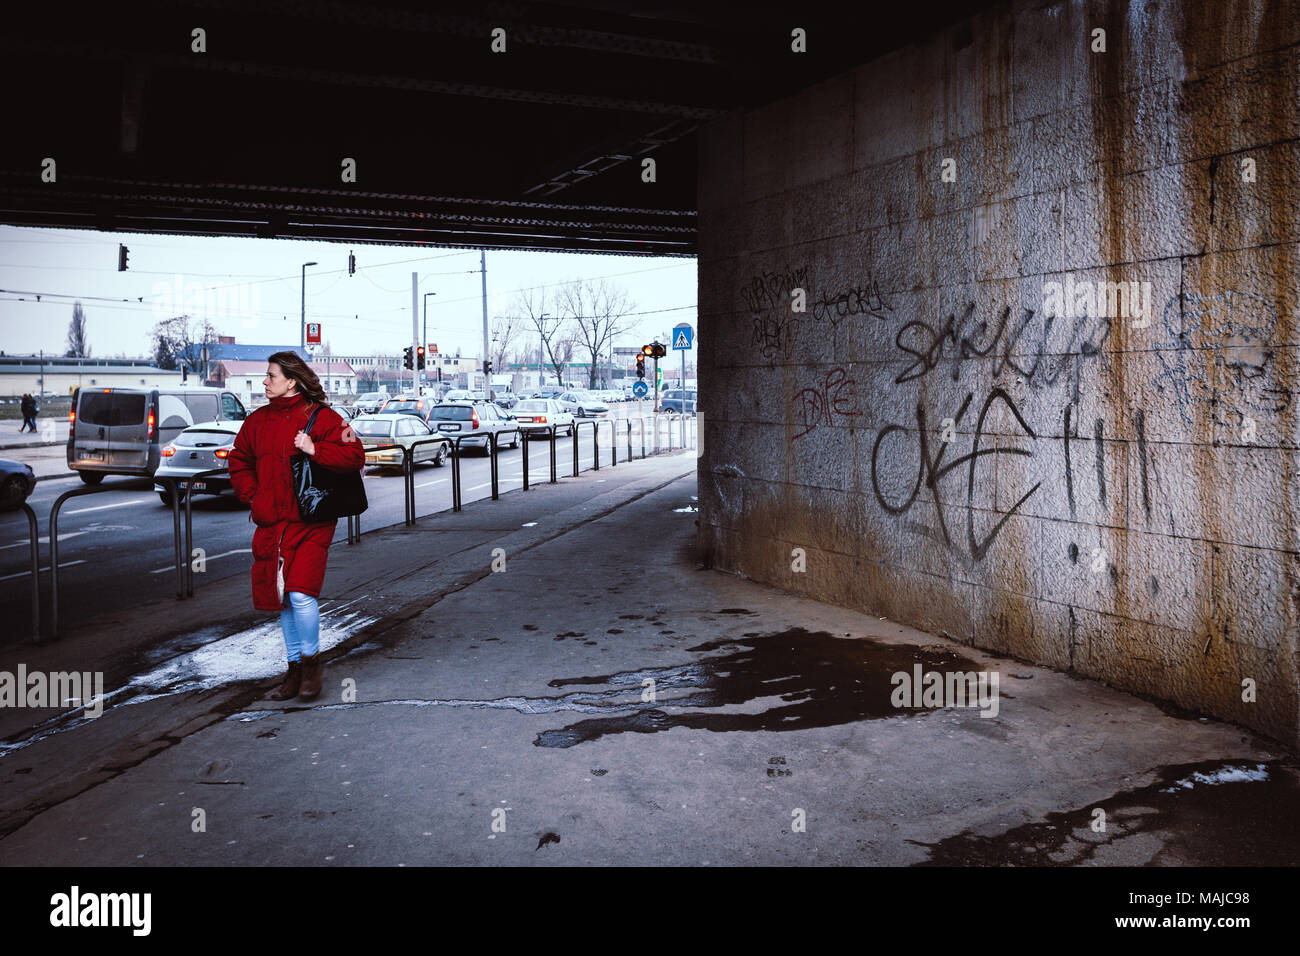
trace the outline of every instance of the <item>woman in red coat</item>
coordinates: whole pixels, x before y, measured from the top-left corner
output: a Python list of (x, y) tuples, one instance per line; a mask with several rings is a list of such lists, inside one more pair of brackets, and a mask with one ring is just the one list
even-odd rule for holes
[[(286, 677), (270, 696), (278, 701), (297, 696), (310, 700), (319, 695), (323, 680), (319, 653), (319, 597), (337, 521), (305, 522), (300, 518), (292, 482), (290, 457), (298, 451), (311, 456), (323, 466), (337, 472), (360, 471), (365, 465), (364, 448), (341, 417), (325, 404), (326, 396), (317, 376), (296, 353), (285, 351), (270, 355), (264, 386), (269, 403), (251, 413), (239, 431), (228, 460), (231, 483), (237, 498), (251, 505), (251, 519), (257, 526), (252, 542), (252, 590), (256, 610), (279, 611), (288, 662)], [(310, 413), (322, 405), (310, 436), (303, 432)], [(277, 575), (282, 574), (287, 608), (281, 598)]]

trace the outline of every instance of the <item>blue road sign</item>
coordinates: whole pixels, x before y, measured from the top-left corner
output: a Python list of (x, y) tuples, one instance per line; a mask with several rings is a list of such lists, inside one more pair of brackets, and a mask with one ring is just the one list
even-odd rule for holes
[(634, 383), (632, 388), (634, 396), (638, 398), (644, 397), (648, 392), (648, 386), (646, 382), (642, 380), (639, 380)]
[(688, 324), (681, 324), (673, 328), (672, 343), (673, 350), (688, 350), (692, 348), (693, 334), (693, 328)]

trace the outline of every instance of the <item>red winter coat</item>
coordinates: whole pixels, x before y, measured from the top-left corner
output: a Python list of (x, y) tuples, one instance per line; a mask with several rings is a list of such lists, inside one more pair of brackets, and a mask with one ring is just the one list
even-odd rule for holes
[[(324, 578), (329, 548), (338, 522), (302, 522), (293, 491), (290, 457), (297, 452), (293, 440), (317, 405), (300, 394), (273, 399), (250, 414), (239, 431), (228, 460), (232, 488), (240, 500), (251, 505), (251, 519), (257, 526), (252, 542), (254, 561), (251, 575), (254, 608), (265, 611), (279, 611), (282, 607), (277, 588), (278, 553), (284, 557), (285, 589), (319, 597)], [(365, 465), (364, 446), (354, 437), (341, 417), (329, 407), (321, 407), (311, 434), (315, 447), (314, 460), (337, 472), (360, 471)]]

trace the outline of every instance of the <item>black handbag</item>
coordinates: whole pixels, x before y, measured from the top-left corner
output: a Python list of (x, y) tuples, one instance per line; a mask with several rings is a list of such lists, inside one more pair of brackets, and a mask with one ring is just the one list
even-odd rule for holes
[[(368, 508), (361, 471), (342, 473), (334, 471), (314, 461), (313, 457), (298, 451), (291, 458), (292, 477), (301, 520), (305, 522), (327, 522), (362, 513)], [(322, 406), (318, 406), (311, 414), (304, 430), (309, 435)]]

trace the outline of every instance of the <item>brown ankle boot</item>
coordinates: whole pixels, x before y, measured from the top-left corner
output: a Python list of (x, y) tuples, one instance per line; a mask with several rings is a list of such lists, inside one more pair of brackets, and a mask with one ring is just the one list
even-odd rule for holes
[(319, 652), (315, 655), (302, 657), (302, 678), (299, 698), (303, 700), (312, 700), (319, 696), (322, 688), (322, 665)]
[(299, 693), (303, 672), (302, 662), (298, 661), (288, 662), (287, 672), (282, 682), (269, 696), (274, 700), (284, 700), (295, 697)]

